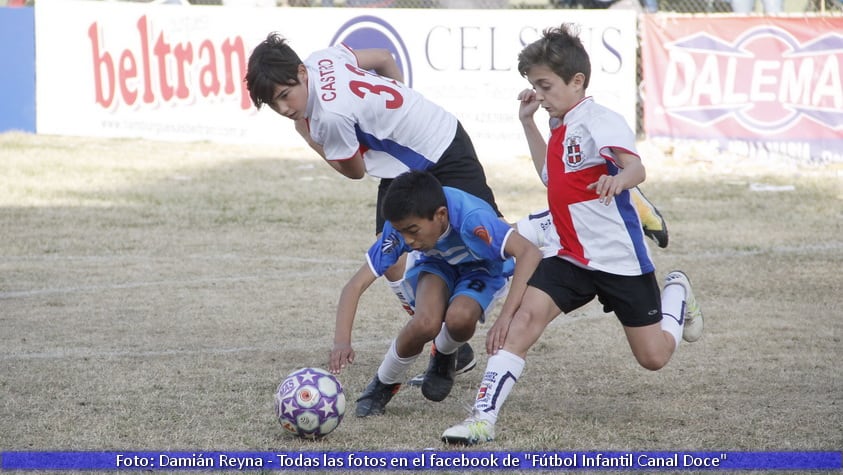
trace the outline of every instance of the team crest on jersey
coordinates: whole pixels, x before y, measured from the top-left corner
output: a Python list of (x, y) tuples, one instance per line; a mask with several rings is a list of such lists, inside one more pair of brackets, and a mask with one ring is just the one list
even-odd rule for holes
[(565, 159), (568, 166), (575, 168), (581, 165), (583, 161), (583, 155), (580, 136), (570, 136), (566, 138), (565, 147)]
[(390, 254), (396, 252), (396, 250), (400, 248), (400, 238), (398, 234), (394, 232), (392, 232), (383, 240), (381, 250), (383, 254)]
[(484, 226), (478, 226), (473, 230), (473, 234), (487, 244), (491, 245), (491, 238), (488, 232)]

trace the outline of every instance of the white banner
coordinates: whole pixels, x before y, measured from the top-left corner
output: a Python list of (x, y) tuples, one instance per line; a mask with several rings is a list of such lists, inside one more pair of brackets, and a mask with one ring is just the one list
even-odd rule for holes
[(293, 123), (268, 109), (255, 111), (243, 82), (249, 52), (273, 30), (283, 34), (302, 58), (317, 50), (342, 41), (353, 47), (383, 47), (391, 50), (405, 72), (405, 82), (457, 115), (471, 136), (483, 161), (528, 154), (517, 117), (517, 92), (530, 85), (517, 73), (517, 57), (522, 48), (539, 37), (543, 29), (565, 22), (579, 24), (583, 41), (591, 56), (592, 76), (588, 94), (622, 114), (634, 129), (637, 91), (635, 69), (637, 37), (634, 11), (597, 10), (445, 10), (316, 8), (264, 8), (156, 5), (122, 2), (39, 0), (36, 4), (36, 57), (37, 132), (47, 134), (116, 137), (143, 137), (161, 140), (199, 140), (303, 146), (305, 142), (293, 131)]

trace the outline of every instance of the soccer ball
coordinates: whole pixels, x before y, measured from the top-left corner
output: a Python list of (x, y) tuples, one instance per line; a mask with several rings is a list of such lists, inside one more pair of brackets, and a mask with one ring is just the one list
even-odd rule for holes
[(346, 399), (341, 384), (333, 375), (323, 369), (310, 367), (300, 369), (290, 374), (277, 388), (274, 402), (275, 414), (283, 428), (290, 434), (309, 439), (318, 439), (332, 432), (340, 423), (345, 413)]

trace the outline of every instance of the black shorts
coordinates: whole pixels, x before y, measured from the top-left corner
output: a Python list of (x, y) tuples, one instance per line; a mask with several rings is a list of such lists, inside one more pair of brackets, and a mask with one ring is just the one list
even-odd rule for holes
[[(442, 185), (460, 189), (482, 199), (490, 204), (498, 216), (502, 216), (496, 204), (493, 192), (487, 183), (485, 172), (478, 158), (470, 138), (459, 122), (456, 133), (452, 142), (440, 158), (437, 163), (427, 170), (437, 178)], [(378, 189), (376, 215), (376, 235), (383, 231), (384, 219), (381, 211), (383, 199), (392, 179), (381, 179)]]
[(636, 276), (625, 276), (581, 268), (564, 259), (557, 257), (549, 257), (542, 260), (528, 282), (529, 285), (545, 292), (564, 313), (568, 313), (588, 303), (596, 296), (603, 307), (604, 312), (614, 312), (622, 325), (629, 327), (640, 327), (659, 322), (662, 318), (660, 289), (654, 272)]

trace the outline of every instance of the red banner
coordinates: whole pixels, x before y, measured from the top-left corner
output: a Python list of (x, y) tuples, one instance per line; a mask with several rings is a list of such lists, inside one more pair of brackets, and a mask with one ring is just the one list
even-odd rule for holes
[(644, 15), (642, 33), (642, 70), (645, 94), (644, 110), (645, 128), (647, 136), (716, 141), (731, 151), (753, 154), (761, 152), (774, 153), (812, 162), (826, 163), (843, 161), (843, 17), (808, 18), (758, 17), (667, 17), (660, 15)]

